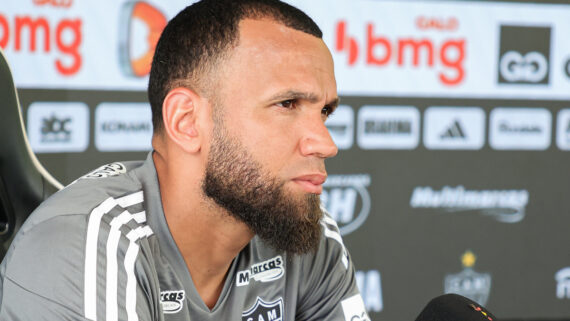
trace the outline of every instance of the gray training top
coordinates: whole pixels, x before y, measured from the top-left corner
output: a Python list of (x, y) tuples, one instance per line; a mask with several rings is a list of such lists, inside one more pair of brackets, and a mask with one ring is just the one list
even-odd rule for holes
[(146, 161), (114, 163), (102, 167), (76, 181), (44, 202), (29, 218), (20, 230), (0, 267), (0, 320), (107, 320), (159, 320), (163, 321), (202, 320), (282, 321), (303, 320), (369, 320), (356, 284), (353, 265), (344, 246), (335, 222), (328, 215), (322, 219), (323, 233), (317, 253), (295, 256), (273, 250), (256, 236), (235, 258), (228, 272), (222, 292), (214, 308), (210, 310), (201, 299), (193, 283), (185, 262), (170, 233), (163, 212), (155, 167), (150, 153)]

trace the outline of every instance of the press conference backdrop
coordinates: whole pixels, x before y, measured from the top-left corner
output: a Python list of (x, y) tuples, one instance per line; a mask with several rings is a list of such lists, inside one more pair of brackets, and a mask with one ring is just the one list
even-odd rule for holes
[[(323, 29), (325, 40), (334, 56), (341, 106), (326, 124), (341, 152), (327, 164), (330, 175), (321, 199), (338, 223), (357, 268), (357, 280), (372, 320), (412, 320), (430, 298), (450, 291), (464, 295), (488, 307), (500, 319), (570, 319), (570, 31), (570, 4), (561, 3), (436, 1), (371, 1), (290, 0), (310, 14)], [(0, 6), (0, 43), (13, 67), (31, 145), (46, 168), (65, 184), (106, 162), (144, 158), (150, 149), (152, 126), (145, 90), (153, 46), (165, 23), (188, 2), (184, 1), (126, 1), (25, 0), (5, 2)]]

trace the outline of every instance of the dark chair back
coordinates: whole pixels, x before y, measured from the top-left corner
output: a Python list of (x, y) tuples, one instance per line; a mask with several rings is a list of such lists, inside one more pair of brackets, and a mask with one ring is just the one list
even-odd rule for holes
[(44, 200), (53, 193), (62, 188), (62, 185), (49, 174), (38, 161), (30, 147), (27, 137), (17, 93), (9, 66), (4, 53), (0, 49), (0, 180), (0, 259), (3, 258), (16, 232), (32, 211)]

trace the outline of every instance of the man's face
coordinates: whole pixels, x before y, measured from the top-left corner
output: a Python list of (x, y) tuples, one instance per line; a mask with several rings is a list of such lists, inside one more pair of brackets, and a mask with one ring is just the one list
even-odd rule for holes
[(240, 42), (220, 68), (219, 83), (216, 96), (219, 106), (215, 106), (214, 125), (203, 187), (205, 194), (227, 210), (233, 216), (244, 222), (259, 236), (277, 249), (297, 253), (304, 253), (316, 248), (320, 235), (319, 221), (322, 215), (319, 204), (319, 198), (326, 175), (324, 160), (336, 154), (337, 150), (324, 124), (327, 116), (336, 107), (337, 95), (331, 55), (322, 40), (269, 20), (245, 20), (240, 23)]

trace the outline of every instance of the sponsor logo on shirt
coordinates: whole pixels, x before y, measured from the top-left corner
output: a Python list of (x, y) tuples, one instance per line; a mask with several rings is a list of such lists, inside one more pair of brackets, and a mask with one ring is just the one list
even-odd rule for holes
[(570, 267), (565, 267), (557, 272), (555, 275), (555, 279), (557, 283), (556, 290), (556, 295), (558, 299), (570, 299)]
[(462, 295), (476, 302), (481, 305), (485, 305), (487, 302), (489, 297), (491, 285), (491, 275), (487, 273), (479, 273), (474, 271), (473, 267), (476, 261), (476, 257), (474, 253), (470, 251), (466, 251), (461, 258), (462, 264), (465, 268), (462, 272), (455, 274), (449, 274), (445, 277), (444, 288), (445, 293), (454, 293)]
[(104, 165), (87, 174), (80, 178), (102, 178), (120, 175), (121, 174), (126, 173), (126, 168), (122, 163), (116, 162), (115, 163), (111, 163), (106, 165)]
[(116, 162), (104, 165), (83, 176), (80, 177), (68, 185), (69, 186), (74, 184), (78, 181), (84, 179), (94, 179), (103, 178), (120, 175), (121, 174), (126, 173), (126, 168), (123, 163)]
[(525, 210), (529, 197), (529, 192), (526, 190), (467, 190), (462, 186), (453, 187), (445, 186), (439, 191), (435, 190), (430, 187), (416, 187), (413, 192), (410, 201), (411, 208), (426, 208), (443, 209), (450, 212), (478, 211), (485, 215), (491, 216), (498, 221), (505, 223), (516, 223), (521, 221), (525, 216)]
[(248, 270), (239, 271), (237, 275), (236, 284), (237, 286), (241, 286), (248, 285), (251, 279), (260, 282), (269, 282), (277, 280), (283, 276), (284, 272), (283, 260), (281, 256), (277, 256), (271, 259), (252, 265)]
[(242, 321), (283, 321), (283, 300), (284, 299), (280, 298), (272, 302), (266, 302), (259, 297), (257, 297), (255, 304), (250, 308), (242, 313)]
[(365, 308), (364, 303), (360, 294), (358, 294), (341, 301), (341, 305), (344, 313), (345, 321), (371, 321), (367, 314)]
[(178, 290), (176, 291), (161, 291), (160, 299), (162, 307), (163, 313), (171, 314), (179, 312), (182, 309), (185, 296), (185, 290)]

